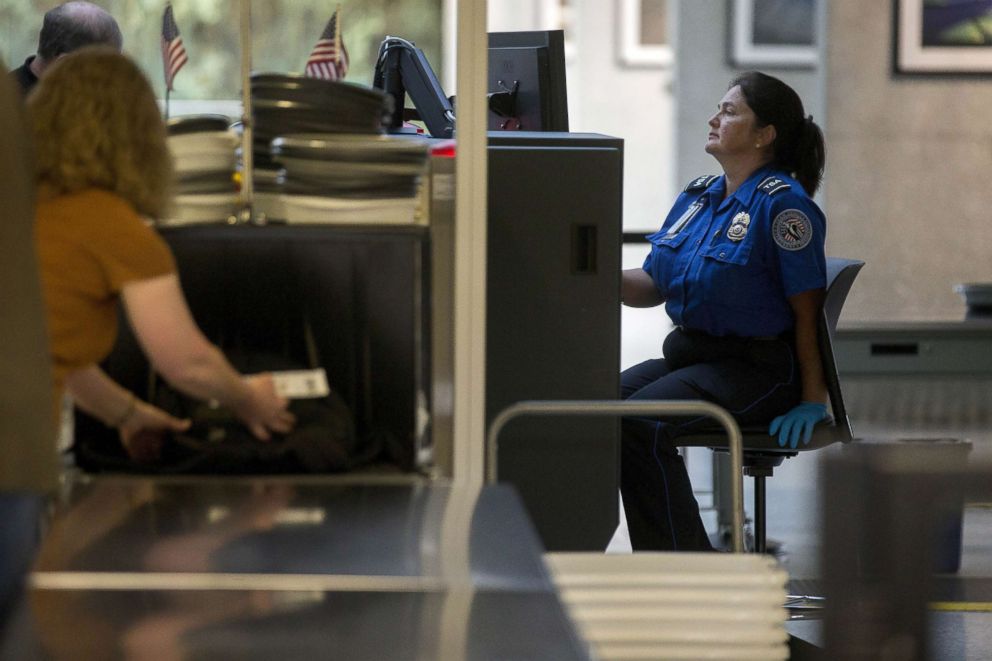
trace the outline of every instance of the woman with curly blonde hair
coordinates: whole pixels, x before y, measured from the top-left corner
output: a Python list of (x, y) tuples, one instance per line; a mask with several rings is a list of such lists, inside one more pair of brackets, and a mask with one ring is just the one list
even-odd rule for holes
[(150, 84), (132, 60), (108, 48), (85, 48), (59, 59), (28, 97), (28, 114), (34, 137), (39, 194), (36, 233), (57, 390), (66, 389), (80, 408), (119, 430), (121, 442), (134, 460), (149, 460), (157, 456), (163, 431), (182, 431), (190, 425), (142, 401), (110, 379), (97, 365), (110, 353), (117, 331), (117, 301), (122, 300), (138, 341), (156, 370), (171, 384), (195, 398), (214, 399), (231, 409), (260, 440), (268, 439), (271, 432), (287, 432), (294, 424), (285, 399), (276, 394), (270, 374), (242, 378), (196, 326), (181, 290), (173, 258), (165, 242), (141, 217), (161, 218), (171, 197), (172, 167), (164, 127)]
[(151, 88), (144, 75), (132, 61), (109, 48), (93, 47), (77, 55), (65, 66), (48, 71), (55, 79), (28, 101), (36, 138), (35, 147), (36, 172), (39, 182), (57, 194), (77, 193), (92, 188), (98, 188), (124, 198), (140, 215), (158, 219), (167, 211), (173, 175), (171, 156), (167, 147), (165, 127)]

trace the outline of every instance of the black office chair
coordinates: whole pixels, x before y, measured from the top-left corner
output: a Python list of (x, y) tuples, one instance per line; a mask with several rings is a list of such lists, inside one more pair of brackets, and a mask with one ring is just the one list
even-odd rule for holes
[[(838, 258), (827, 258), (827, 283), (822, 315), (819, 326), (819, 346), (832, 412), (832, 419), (825, 420), (816, 426), (810, 442), (795, 449), (779, 447), (777, 437), (768, 435), (768, 424), (742, 427), (744, 451), (744, 475), (754, 477), (754, 550), (762, 554), (766, 549), (765, 479), (773, 475), (773, 470), (787, 458), (795, 456), (800, 452), (816, 450), (838, 442), (850, 442), (853, 436), (843, 399), (833, 352), (832, 343), (841, 310), (856, 276), (864, 265), (863, 261)], [(716, 450), (727, 449), (727, 438), (723, 431), (715, 428), (697, 431), (677, 438), (675, 442), (684, 447), (709, 447)]]

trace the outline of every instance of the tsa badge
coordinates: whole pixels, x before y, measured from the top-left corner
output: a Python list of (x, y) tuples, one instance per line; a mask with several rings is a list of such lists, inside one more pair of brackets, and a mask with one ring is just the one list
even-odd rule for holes
[(773, 221), (772, 230), (774, 241), (780, 248), (790, 251), (797, 251), (806, 247), (810, 242), (813, 236), (813, 228), (810, 219), (801, 211), (797, 209), (788, 209), (778, 214)]
[(735, 215), (732, 220), (727, 232), (727, 237), (731, 240), (736, 242), (742, 240), (746, 237), (751, 219), (748, 213), (742, 211)]

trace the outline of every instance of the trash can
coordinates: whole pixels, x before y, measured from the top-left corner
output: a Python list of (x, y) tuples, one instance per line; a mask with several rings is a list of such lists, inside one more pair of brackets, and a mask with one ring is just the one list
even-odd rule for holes
[(973, 444), (968, 440), (941, 437), (931, 438), (857, 439), (851, 448), (872, 456), (872, 460), (891, 465), (897, 465), (916, 473), (924, 472), (939, 480), (943, 487), (940, 491), (942, 497), (936, 504), (936, 511), (931, 525), (932, 561), (933, 571), (939, 573), (956, 573), (960, 567), (962, 543), (964, 503), (962, 492), (956, 483), (956, 476), (964, 472)]

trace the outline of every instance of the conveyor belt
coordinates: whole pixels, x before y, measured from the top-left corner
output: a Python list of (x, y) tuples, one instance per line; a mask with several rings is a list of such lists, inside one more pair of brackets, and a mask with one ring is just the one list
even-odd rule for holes
[(562, 607), (541, 558), (539, 542), (514, 492), (503, 486), (474, 491), (432, 483), (358, 484), (339, 481), (220, 479), (181, 480), (101, 479), (79, 485), (55, 515), (41, 550), (28, 597), (33, 618), (16, 634), (53, 658), (97, 658), (324, 659), (588, 659), (587, 651)]

